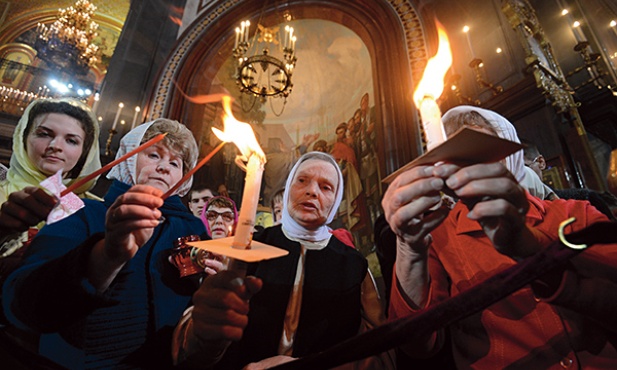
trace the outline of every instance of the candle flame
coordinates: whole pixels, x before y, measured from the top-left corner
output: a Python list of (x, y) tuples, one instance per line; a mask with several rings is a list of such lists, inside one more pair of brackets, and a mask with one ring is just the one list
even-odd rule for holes
[(238, 148), (242, 155), (242, 160), (246, 162), (250, 156), (256, 154), (264, 164), (266, 161), (266, 157), (258, 142), (251, 126), (247, 123), (239, 121), (234, 117), (231, 111), (231, 97), (225, 95), (222, 99), (222, 103), (224, 111), (223, 122), (224, 120), (224, 132), (218, 129), (213, 127), (212, 130), (219, 139), (226, 142), (233, 142)]
[(444, 78), (448, 70), (452, 64), (452, 55), (449, 40), (443, 26), (436, 20), (439, 43), (437, 52), (435, 56), (429, 59), (420, 82), (413, 96), (416, 106), (419, 107), (421, 102), (425, 96), (429, 96), (437, 100), (443, 92), (444, 88)]

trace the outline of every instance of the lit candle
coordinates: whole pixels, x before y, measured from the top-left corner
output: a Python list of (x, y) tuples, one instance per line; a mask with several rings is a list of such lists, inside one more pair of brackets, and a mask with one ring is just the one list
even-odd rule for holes
[(611, 20), (609, 24), (609, 25), (612, 29), (616, 36), (617, 36), (617, 21), (613, 20)]
[(250, 249), (255, 222), (256, 213), (258, 204), (262, 177), (264, 169), (264, 164), (257, 154), (254, 153), (250, 155), (247, 167), (247, 172), (245, 178), (245, 183), (236, 232), (232, 244), (232, 248), (245, 249)]
[(240, 33), (240, 43), (244, 42), (244, 36), (246, 24), (246, 22), (244, 21), (241, 22)]
[(92, 112), (96, 113), (100, 99), (100, 95), (97, 91), (97, 93), (95, 93), (93, 100), (94, 98), (94, 100), (92, 108)]
[(245, 23), (246, 25), (244, 37), (244, 42), (248, 42), (249, 30), (250, 22), (247, 20)]
[(423, 126), (426, 137), (427, 149), (430, 150), (447, 139), (441, 120), (441, 113), (435, 99), (431, 96), (427, 95), (421, 101), (419, 107)]
[(427, 149), (430, 150), (446, 140), (445, 132), (441, 120), (441, 113), (436, 101), (441, 95), (444, 89), (444, 78), (448, 70), (452, 64), (452, 56), (449, 41), (443, 27), (437, 22), (439, 42), (438, 50), (435, 56), (429, 59), (421, 80), (415, 92), (413, 97), (417, 107), (420, 111), (423, 126), (426, 137)]
[(289, 26), (287, 25), (285, 26), (284, 39), (283, 48), (287, 48), (288, 46), (288, 42)]
[(292, 42), (291, 49), (293, 53), (295, 50), (296, 36), (293, 36), (292, 38)]
[(135, 112), (132, 123), (131, 128), (131, 130), (135, 128), (138, 116), (140, 111), (140, 107), (138, 106), (135, 107)]
[(294, 30), (293, 27), (290, 27), (289, 30), (289, 42), (288, 47), (292, 48), (291, 47), (291, 42), (293, 38), (293, 34)]
[(240, 35), (240, 28), (236, 27), (235, 30), (235, 39), (234, 48), (235, 50), (238, 46), (239, 39)]
[(581, 25), (579, 21), (574, 21), (572, 24), (573, 33), (577, 42), (581, 42), (585, 40), (585, 37), (581, 29), (580, 28)]
[(475, 59), (475, 55), (471, 41), (470, 36), (470, 30), (469, 26), (465, 25), (463, 28), (463, 32), (465, 33), (467, 42), (469, 47), (472, 59)]
[(117, 126), (120, 115), (124, 105), (121, 101), (118, 105), (118, 108), (114, 121), (113, 120), (112, 130), (115, 130)]

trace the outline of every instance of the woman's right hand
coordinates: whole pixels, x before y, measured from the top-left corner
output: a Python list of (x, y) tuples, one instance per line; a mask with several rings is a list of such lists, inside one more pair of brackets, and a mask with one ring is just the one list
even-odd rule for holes
[(443, 178), (434, 175), (435, 166), (418, 166), (402, 173), (390, 184), (382, 200), (385, 217), (393, 231), (397, 236), (398, 241), (410, 247), (413, 252), (420, 254), (425, 254), (428, 247), (429, 233), (439, 225), (445, 218), (448, 212), (447, 208), (443, 207), (429, 214), (426, 213), (441, 202), (441, 191), (445, 189), (445, 182)]
[(135, 185), (125, 193), (119, 196), (106, 213), (105, 254), (110, 261), (124, 263), (131, 259), (137, 252), (152, 236), (154, 228), (158, 226), (162, 213), (157, 209), (163, 205), (163, 192), (159, 189), (145, 185)]
[(242, 337), (244, 329), (248, 323), (249, 299), (261, 289), (262, 285), (261, 279), (249, 276), (244, 278), (236, 271), (222, 271), (215, 275), (207, 277), (193, 296), (194, 307), (192, 314), (194, 335), (202, 341), (210, 342), (215, 341), (239, 341)]
[(36, 187), (30, 186), (22, 189), (22, 190), (11, 193), (7, 199), (0, 208), (0, 229), (4, 232), (22, 232), (44, 220), (45, 220), (57, 203), (57, 199), (46, 193), (43, 189)]

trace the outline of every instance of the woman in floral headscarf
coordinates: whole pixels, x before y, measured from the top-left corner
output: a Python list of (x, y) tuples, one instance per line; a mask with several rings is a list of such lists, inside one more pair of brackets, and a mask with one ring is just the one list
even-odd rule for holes
[(44, 227), (33, 241), (21, 267), (10, 276), (4, 286), (5, 313), (12, 324), (43, 334), (39, 346), (40, 354), (68, 368), (100, 367), (105, 368), (164, 368), (171, 363), (170, 349), (171, 331), (187, 306), (194, 288), (191, 282), (180, 278), (177, 270), (167, 262), (168, 253), (177, 239), (186, 235), (201, 235), (205, 233), (204, 225), (186, 209), (180, 198), (190, 189), (191, 181), (185, 181), (171, 197), (162, 200), (162, 195), (178, 182), (196, 163), (198, 149), (191, 132), (182, 124), (166, 119), (158, 119), (134, 128), (122, 140), (117, 156), (121, 156), (160, 133), (167, 133), (164, 139), (114, 167), (107, 176), (114, 180), (103, 202), (86, 201), (85, 207), (69, 217)]

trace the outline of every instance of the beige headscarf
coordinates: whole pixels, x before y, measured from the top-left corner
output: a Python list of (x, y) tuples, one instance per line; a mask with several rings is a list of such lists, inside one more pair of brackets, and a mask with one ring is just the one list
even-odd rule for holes
[[(63, 179), (63, 183), (67, 186), (78, 179), (87, 175), (97, 170), (101, 167), (99, 156), (99, 146), (98, 142), (100, 129), (96, 118), (89, 108), (89, 107), (77, 100), (64, 98), (66, 99), (55, 99), (35, 100), (28, 106), (19, 121), (15, 129), (13, 137), (13, 152), (11, 156), (9, 169), (7, 175), (7, 179), (1, 183), (0, 190), (0, 204), (7, 200), (8, 195), (25, 187), (30, 186), (36, 186), (48, 176), (41, 172), (31, 161), (24, 146), (24, 132), (27, 126), (30, 110), (36, 105), (44, 101), (49, 102), (65, 102), (82, 109), (89, 114), (94, 124), (93, 134), (94, 134), (93, 142), (87, 156), (83, 166), (77, 178), (67, 178)], [(95, 178), (74, 191), (78, 196), (82, 196), (96, 184)]]

